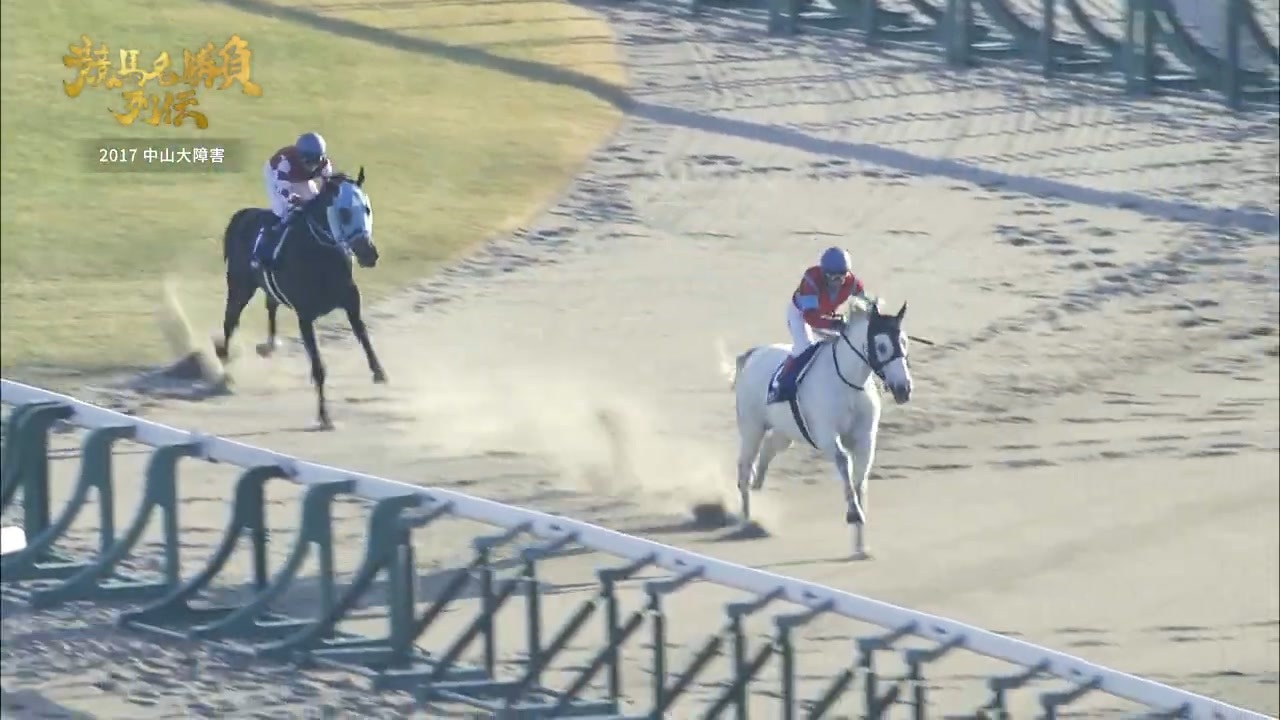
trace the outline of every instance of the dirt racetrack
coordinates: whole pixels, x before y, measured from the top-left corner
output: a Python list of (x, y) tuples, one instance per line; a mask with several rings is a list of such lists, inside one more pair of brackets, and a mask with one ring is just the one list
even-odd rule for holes
[[(338, 431), (315, 434), (305, 360), (296, 349), (268, 363), (255, 358), (245, 337), (233, 396), (196, 402), (116, 397), (149, 417), (355, 469), (554, 511), (1001, 631), (1263, 712), (1280, 713), (1277, 652), (1280, 635), (1280, 383), (1277, 379), (1278, 257), (1275, 232), (1248, 229), (1277, 210), (1275, 115), (1230, 116), (1211, 103), (1169, 98), (1138, 102), (1005, 66), (946, 73), (935, 56), (904, 50), (868, 51), (850, 39), (767, 39), (755, 19), (716, 15), (697, 21), (644, 1), (602, 7), (627, 50), (636, 105), (621, 130), (542, 219), (374, 309), (372, 332), (392, 385), (373, 387), (356, 344), (338, 332), (323, 339)], [(839, 491), (828, 465), (800, 448), (778, 460), (762, 497), (772, 537), (730, 544), (707, 532), (662, 533), (696, 496), (715, 495), (730, 483), (735, 439), (731, 395), (718, 371), (717, 342), (733, 350), (785, 339), (784, 304), (800, 271), (830, 243), (847, 246), (871, 291), (910, 303), (908, 329), (939, 344), (911, 349), (916, 392), (910, 406), (886, 408), (870, 506), (871, 563), (848, 564)], [(374, 699), (318, 683), (310, 693), (276, 691), (271, 674), (223, 669), (225, 682), (162, 682), (139, 702), (148, 674), (131, 666), (143, 652), (162, 675), (191, 661), (103, 629), (70, 633), (58, 616), (5, 618), (5, 686), (103, 717), (163, 717), (190, 711), (196, 700), (236, 717), (326, 703), (371, 717), (403, 711), (403, 700)], [(845, 659), (850, 629), (824, 624), (806, 661), (813, 688)], [(95, 690), (92, 668), (73, 682), (49, 669), (96, 652), (125, 660), (118, 678)], [(678, 624), (692, 630), (716, 621), (725, 594), (708, 587), (681, 601)], [(604, 408), (623, 418), (629, 455), (623, 474), (612, 473), (596, 415)], [(934, 678), (944, 698), (967, 698), (982, 662), (962, 659)], [(183, 509), (191, 526), (220, 527), (225, 506), (210, 496)], [(589, 558), (562, 560), (566, 584), (599, 563)], [(20, 642), (31, 633), (60, 638), (35, 654)], [(1037, 178), (1063, 183), (1061, 197), (1041, 197)], [(1240, 211), (1233, 215), (1177, 207), (1177, 203)], [(456, 557), (462, 534), (436, 551)], [(195, 466), (184, 477), (214, 476)]]

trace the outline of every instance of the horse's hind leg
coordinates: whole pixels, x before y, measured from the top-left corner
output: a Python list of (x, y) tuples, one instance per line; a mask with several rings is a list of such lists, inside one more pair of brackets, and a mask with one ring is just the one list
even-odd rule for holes
[(240, 275), (233, 273), (229, 270), (226, 275), (227, 283), (227, 294), (224, 312), (223, 336), (220, 342), (216, 338), (214, 342), (216, 357), (225, 362), (229, 356), (229, 345), (231, 338), (238, 326), (243, 310), (256, 292), (256, 286), (251, 279), (247, 279)]
[(766, 433), (754, 470), (754, 478), (752, 489), (758, 491), (763, 488), (769, 466), (773, 459), (792, 445), (793, 441), (785, 435), (774, 430)]
[(274, 299), (269, 293), (264, 293), (265, 299), (265, 307), (267, 312), (268, 334), (266, 341), (257, 345), (256, 350), (261, 357), (267, 357), (273, 354), (275, 350), (280, 346), (277, 337), (277, 317), (279, 306), (279, 302)]
[(332, 429), (333, 425), (328, 413), (325, 396), (324, 385), (326, 378), (326, 370), (320, 356), (314, 330), (314, 318), (299, 313), (298, 318), (301, 337), (310, 362), (313, 383), (316, 390), (318, 409), (318, 421), (320, 428), (325, 430)]
[(345, 306), (345, 311), (352, 329), (363, 349), (371, 372), (373, 376), (373, 382), (381, 384), (387, 382), (387, 378), (372, 346), (365, 323), (362, 318), (361, 307), (361, 296), (358, 288), (353, 285), (351, 289), (352, 293)]
[(740, 496), (740, 509), (744, 521), (749, 521), (751, 517), (750, 501), (752, 488), (755, 483), (756, 464), (767, 429), (763, 422), (743, 417), (743, 413), (739, 409), (738, 418), (738, 425), (740, 436), (740, 447), (737, 465), (737, 483)]

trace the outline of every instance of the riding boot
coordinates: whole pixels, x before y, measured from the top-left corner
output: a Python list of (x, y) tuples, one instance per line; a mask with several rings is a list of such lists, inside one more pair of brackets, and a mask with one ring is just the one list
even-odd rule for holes
[(287, 221), (287, 217), (278, 221), (264, 230), (261, 238), (254, 250), (253, 265), (258, 268), (268, 269), (272, 266), (277, 239)]
[(774, 397), (778, 399), (789, 399), (793, 394), (795, 384), (793, 375), (795, 363), (795, 357), (788, 357), (784, 362), (778, 375), (775, 388)]

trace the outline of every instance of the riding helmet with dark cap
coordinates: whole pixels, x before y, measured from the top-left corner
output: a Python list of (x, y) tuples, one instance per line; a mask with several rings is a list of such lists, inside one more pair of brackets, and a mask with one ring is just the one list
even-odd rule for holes
[(301, 161), (311, 170), (318, 168), (324, 161), (326, 154), (326, 144), (324, 140), (317, 132), (306, 132), (297, 139), (295, 146)]
[(843, 279), (851, 270), (851, 258), (846, 251), (838, 247), (830, 247), (822, 253), (819, 263), (820, 271), (830, 280)]

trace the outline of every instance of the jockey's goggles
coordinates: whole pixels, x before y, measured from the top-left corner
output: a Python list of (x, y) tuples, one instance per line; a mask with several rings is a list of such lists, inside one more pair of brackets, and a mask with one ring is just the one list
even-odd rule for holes
[(838, 284), (842, 282), (847, 274), (844, 273), (825, 273), (824, 275), (828, 284)]

